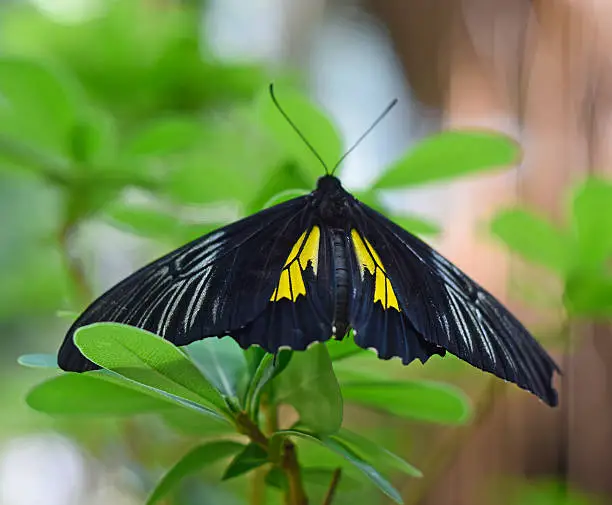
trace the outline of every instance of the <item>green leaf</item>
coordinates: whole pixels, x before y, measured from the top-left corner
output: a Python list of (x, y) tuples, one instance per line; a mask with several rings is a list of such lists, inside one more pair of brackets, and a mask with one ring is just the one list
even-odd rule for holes
[(278, 386), (275, 390), (275, 397), (278, 402), (292, 405), (299, 414), (301, 423), (319, 433), (326, 434), (333, 433), (339, 430), (342, 423), (343, 411), (342, 395), (333, 369), (331, 360), (325, 344), (317, 343), (305, 351), (294, 353), (293, 359), (285, 371), (278, 379)]
[(446, 131), (425, 139), (412, 148), (407, 154), (389, 167), (375, 184), (374, 188), (395, 188), (415, 185), (457, 177), (489, 169), (493, 169), (515, 164), (519, 161), (520, 151), (519, 145), (509, 137), (495, 132), (480, 131)]
[(239, 476), (263, 465), (269, 462), (267, 452), (257, 444), (252, 443), (245, 447), (243, 451), (235, 457), (227, 468), (221, 480), (227, 480)]
[[(276, 89), (276, 95), (283, 109), (326, 164), (330, 170), (339, 160), (342, 154), (342, 141), (336, 128), (329, 120), (326, 114), (321, 111), (306, 97), (295, 90), (285, 89)], [(262, 123), (283, 148), (287, 155), (305, 169), (304, 175), (309, 178), (311, 187), (324, 172), (320, 162), (279, 111), (267, 93), (260, 98), (260, 115)]]
[(295, 162), (285, 162), (278, 165), (276, 169), (272, 171), (255, 193), (255, 195), (249, 202), (246, 208), (247, 213), (253, 213), (265, 208), (281, 194), (289, 188), (299, 188), (288, 191), (312, 191), (313, 187), (312, 181), (310, 177), (306, 177), (302, 171)]
[(573, 210), (574, 232), (578, 242), (578, 250), (580, 263), (589, 269), (601, 265), (612, 257), (612, 182), (590, 178), (576, 191), (573, 202)]
[(243, 394), (248, 376), (247, 363), (243, 351), (231, 337), (223, 338), (210, 338), (194, 342), (186, 347), (186, 351), (201, 372), (225, 397), (238, 400)]
[(440, 235), (441, 231), (441, 227), (436, 223), (420, 217), (394, 214), (389, 216), (392, 221), (409, 232), (416, 235), (434, 237)]
[[(307, 467), (301, 469), (301, 475), (302, 479), (306, 485), (311, 485), (320, 487), (329, 488), (336, 469), (330, 468)], [(286, 489), (287, 481), (285, 474), (281, 469), (274, 467), (266, 474), (265, 481), (267, 485), (282, 490)], [(361, 482), (343, 473), (336, 489), (341, 492), (354, 492), (363, 487)]]
[(607, 273), (589, 270), (580, 270), (572, 273), (568, 278), (565, 285), (564, 302), (566, 308), (571, 315), (576, 316), (609, 317), (612, 313), (612, 277)]
[(115, 125), (112, 117), (100, 110), (93, 109), (84, 114), (73, 126), (69, 134), (70, 153), (73, 160), (78, 164), (80, 168), (89, 168), (89, 165), (98, 165), (112, 163), (116, 157), (117, 143)]
[(355, 344), (353, 330), (351, 329), (348, 336), (341, 340), (329, 339), (325, 344), (327, 347), (331, 360), (335, 362), (348, 358), (352, 356), (366, 352), (366, 350), (360, 347)]
[(202, 141), (204, 134), (204, 126), (202, 122), (184, 117), (173, 117), (154, 120), (146, 125), (129, 138), (124, 148), (124, 153), (129, 156), (150, 157), (165, 156), (183, 152), (196, 146)]
[(351, 446), (367, 460), (376, 464), (380, 464), (399, 471), (413, 477), (419, 478), (423, 476), (422, 472), (407, 462), (402, 458), (364, 437), (346, 429), (343, 429), (337, 434), (331, 437), (347, 445)]
[(276, 433), (273, 438), (280, 436), (287, 436), (300, 438), (309, 441), (321, 444), (340, 456), (350, 463), (361, 472), (385, 494), (398, 504), (403, 504), (403, 501), (398, 491), (392, 486), (390, 482), (381, 475), (378, 470), (342, 442), (330, 437), (324, 437), (308, 432), (300, 430), (284, 430)]
[(266, 353), (259, 362), (255, 371), (250, 380), (244, 403), (245, 409), (251, 418), (254, 419), (257, 417), (256, 413), (258, 409), (261, 394), (268, 383), (274, 376), (274, 355)]
[(191, 401), (206, 407), (211, 407), (222, 412), (228, 411), (220, 394), (201, 374), (196, 367), (179, 349), (169, 342), (149, 332), (130, 326), (112, 323), (97, 323), (79, 329), (76, 333), (74, 339), (77, 346), (86, 357), (100, 366), (137, 382)]
[(561, 275), (565, 275), (572, 266), (573, 258), (573, 244), (570, 238), (547, 221), (540, 217), (525, 210), (515, 209), (500, 212), (494, 219), (491, 225), (492, 232), (503, 241), (513, 251), (519, 254), (528, 260), (544, 266)]
[(445, 384), (425, 381), (379, 382), (367, 382), (348, 382), (342, 384), (342, 391), (345, 401), (354, 403), (402, 417), (423, 421), (450, 424), (460, 424), (468, 421), (470, 414), (470, 406), (467, 398), (459, 389)]
[(152, 505), (164, 497), (186, 477), (200, 471), (204, 468), (213, 464), (234, 454), (244, 447), (244, 445), (233, 441), (214, 441), (197, 446), (180, 459), (163, 477), (151, 493), (145, 504)]
[(145, 237), (171, 241), (185, 242), (204, 235), (216, 228), (217, 224), (185, 224), (180, 222), (177, 217), (168, 213), (148, 206), (114, 203), (105, 209), (104, 214), (108, 216), (113, 224), (118, 227)]
[(102, 375), (89, 373), (83, 374), (67, 373), (50, 379), (34, 387), (28, 394), (26, 400), (29, 406), (36, 410), (54, 415), (111, 416), (129, 416), (137, 414), (168, 411), (175, 408), (173, 404), (168, 401), (138, 391), (130, 387), (108, 379)]
[(67, 154), (69, 149), (69, 135), (74, 125), (81, 91), (68, 75), (61, 74), (57, 70), (36, 61), (11, 57), (1, 57), (0, 62), (0, 132), (10, 138), (26, 142), (48, 152), (59, 154)]
[(266, 201), (262, 208), (268, 208), (277, 205), (286, 201), (300, 197), (305, 195), (309, 193), (309, 191), (302, 189), (289, 189), (280, 192), (271, 197), (268, 201)]
[(23, 366), (33, 368), (45, 368), (58, 369), (57, 358), (56, 354), (28, 354), (22, 355), (18, 358), (18, 363)]
[(185, 435), (202, 437), (203, 436), (216, 436), (224, 434), (235, 434), (236, 430), (234, 425), (221, 418), (210, 416), (204, 417), (202, 414), (191, 409), (180, 408), (165, 412), (160, 414), (166, 425), (178, 432)]

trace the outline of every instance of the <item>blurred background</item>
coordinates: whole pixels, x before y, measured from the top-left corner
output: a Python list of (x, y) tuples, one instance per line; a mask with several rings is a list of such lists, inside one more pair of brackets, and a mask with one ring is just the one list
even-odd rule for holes
[[(51, 419), (28, 409), (23, 398), (28, 389), (50, 373), (20, 368), (15, 361), (22, 353), (55, 352), (73, 315), (88, 300), (148, 260), (211, 229), (259, 208), (279, 190), (312, 187), (315, 179), (289, 161), (259, 125), (252, 105), (266, 99), (267, 83), (298, 87), (328, 112), (349, 146), (395, 96), (400, 103), (343, 165), (340, 176), (350, 191), (365, 190), (376, 175), (422, 137), (444, 128), (482, 127), (507, 133), (523, 145), (523, 163), (509, 170), (388, 194), (390, 204), (438, 224), (442, 232), (424, 237), (516, 311), (555, 357), (565, 373), (557, 382), (561, 406), (552, 410), (522, 391), (449, 360), (432, 360), (431, 366), (388, 366), (385, 373), (397, 376), (434, 378), (461, 385), (473, 400), (473, 421), (461, 428), (425, 425), (347, 409), (347, 420), (405, 454), (426, 474), (422, 480), (395, 481), (407, 504), (612, 504), (612, 333), (604, 318), (568, 318), (563, 303), (564, 284), (549, 273), (509, 254), (488, 228), (499, 209), (518, 204), (561, 226), (572, 220), (567, 208), (573, 186), (588, 177), (612, 172), (612, 61), (612, 3), (592, 0), (260, 0), (252, 2), (233, 0), (33, 0), (0, 2), (0, 426), (0, 505), (140, 504), (158, 473), (189, 446), (188, 434), (179, 435), (150, 420)], [(217, 475), (188, 481), (173, 504), (246, 503), (240, 483), (216, 484)], [(365, 490), (359, 503), (388, 503), (382, 495)]]

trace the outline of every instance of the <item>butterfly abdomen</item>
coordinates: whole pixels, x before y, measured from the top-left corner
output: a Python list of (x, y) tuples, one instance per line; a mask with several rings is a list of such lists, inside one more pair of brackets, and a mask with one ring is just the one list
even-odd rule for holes
[(334, 325), (334, 337), (341, 340), (345, 335), (348, 329), (348, 307), (350, 292), (350, 275), (347, 257), (348, 252), (346, 244), (346, 233), (342, 230), (333, 230), (333, 249), (335, 277), (335, 288)]

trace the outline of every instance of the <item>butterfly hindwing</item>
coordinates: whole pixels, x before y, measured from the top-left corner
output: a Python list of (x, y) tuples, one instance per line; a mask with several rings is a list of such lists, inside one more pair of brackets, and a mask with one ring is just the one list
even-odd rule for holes
[[(446, 259), (423, 242), (374, 210), (359, 202), (353, 204), (354, 226), (363, 242), (353, 241), (354, 247), (370, 249), (375, 253), (371, 261), (378, 259), (384, 275), (371, 273), (362, 294), (356, 294), (353, 324), (362, 326), (369, 334), (360, 336), (359, 345), (376, 348), (385, 357), (394, 352), (406, 362), (407, 356), (420, 357), (418, 350), (410, 349), (410, 344), (421, 339), (429, 343), (423, 348), (430, 354), (442, 348), (473, 365), (534, 393), (551, 405), (557, 404), (556, 391), (551, 387), (552, 376), (557, 366), (519, 321), (491, 295)], [(406, 336), (403, 349), (396, 344), (398, 336), (388, 329), (393, 318), (399, 319), (400, 324), (405, 326)], [(384, 276), (387, 293), (387, 307), (383, 309), (381, 285)], [(388, 293), (391, 286), (394, 298), (389, 298)], [(379, 314), (384, 309), (384, 320)], [(361, 269), (368, 271), (367, 265)], [(399, 311), (395, 307), (395, 297)]]
[(290, 252), (305, 230), (309, 229), (311, 217), (305, 197), (301, 197), (273, 207), (217, 230), (178, 249), (139, 270), (95, 300), (73, 324), (66, 336), (57, 358), (61, 368), (71, 371), (86, 371), (97, 367), (79, 352), (73, 341), (74, 332), (80, 327), (96, 322), (118, 322), (148, 330), (178, 345), (183, 345), (208, 336), (220, 336), (245, 326), (257, 318), (270, 302), (270, 298), (278, 284), (281, 272)]
[(252, 322), (231, 334), (243, 348), (256, 343), (271, 353), (275, 353), (282, 348), (289, 348), (293, 350), (304, 350), (313, 342), (327, 340), (331, 337), (334, 311), (334, 273), (332, 239), (328, 228), (314, 223), (298, 240), (287, 257), (276, 286), (263, 312)]
[(349, 303), (349, 321), (354, 330), (355, 343), (364, 348), (374, 348), (381, 359), (388, 359), (399, 356), (406, 365), (417, 358), (424, 363), (433, 354), (444, 354), (443, 350), (427, 342), (415, 329), (405, 313), (401, 308), (387, 269), (374, 248), (358, 228), (354, 227), (346, 234), (352, 287)]

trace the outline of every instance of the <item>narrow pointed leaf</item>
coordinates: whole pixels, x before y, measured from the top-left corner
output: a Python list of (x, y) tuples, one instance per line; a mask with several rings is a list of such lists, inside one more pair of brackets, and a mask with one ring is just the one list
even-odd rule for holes
[(75, 335), (75, 343), (84, 355), (98, 365), (140, 383), (209, 407), (211, 406), (221, 411), (226, 411), (225, 403), (219, 393), (202, 375), (194, 364), (179, 349), (169, 342), (149, 332), (125, 325), (110, 323), (97, 323), (79, 329)]
[(423, 421), (450, 424), (460, 424), (468, 421), (470, 414), (470, 406), (467, 398), (461, 390), (445, 384), (426, 381), (381, 382), (376, 381), (368, 382), (347, 382), (342, 384), (342, 390), (345, 401), (354, 403), (402, 417)]
[(348, 336), (341, 340), (331, 339), (325, 343), (330, 357), (333, 362), (342, 360), (358, 354), (366, 353), (366, 350), (356, 345), (354, 341), (353, 330), (351, 329)]
[(153, 505), (168, 494), (174, 488), (186, 477), (200, 471), (204, 468), (235, 454), (242, 449), (245, 445), (232, 441), (214, 441), (197, 446), (180, 459), (163, 477), (151, 493), (146, 503), (148, 505)]
[(405, 156), (396, 162), (385, 172), (375, 184), (375, 188), (394, 188), (410, 186), (437, 181), (516, 164), (519, 160), (520, 154), (520, 146), (509, 137), (499, 133), (483, 131), (446, 131), (425, 139), (412, 148)]
[(386, 478), (381, 475), (378, 470), (365, 460), (349, 447), (342, 442), (330, 437), (324, 437), (306, 431), (298, 430), (284, 430), (276, 433), (273, 437), (284, 436), (297, 437), (309, 441), (319, 443), (340, 456), (350, 463), (361, 472), (385, 494), (398, 504), (403, 504), (403, 501), (399, 493)]
[(239, 476), (263, 465), (269, 462), (267, 453), (263, 448), (258, 445), (251, 443), (243, 449), (243, 451), (234, 458), (226, 470), (221, 480), (227, 480)]
[(423, 476), (421, 471), (404, 460), (404, 459), (372, 441), (347, 429), (343, 429), (337, 434), (331, 437), (347, 445), (351, 446), (367, 460), (375, 464), (385, 466), (402, 472), (410, 476), (419, 478)]

